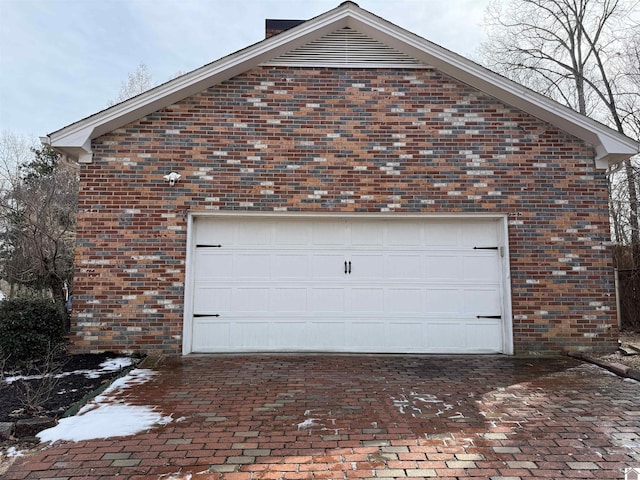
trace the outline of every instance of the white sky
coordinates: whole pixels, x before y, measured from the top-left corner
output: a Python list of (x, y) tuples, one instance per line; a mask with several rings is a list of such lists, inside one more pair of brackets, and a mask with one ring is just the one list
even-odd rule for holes
[[(0, 0), (0, 130), (36, 137), (50, 133), (105, 108), (109, 100), (116, 97), (121, 83), (141, 62), (146, 64), (155, 82), (162, 83), (178, 71), (187, 72), (264, 39), (265, 18), (308, 19), (338, 6), (342, 0)], [(482, 24), (487, 0), (356, 0), (361, 7), (425, 38), (465, 56), (472, 57), (483, 38)]]

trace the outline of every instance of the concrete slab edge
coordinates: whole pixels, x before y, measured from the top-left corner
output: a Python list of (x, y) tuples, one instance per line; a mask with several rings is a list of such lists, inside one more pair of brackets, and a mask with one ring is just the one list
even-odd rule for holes
[(624, 378), (629, 378), (640, 382), (640, 371), (619, 363), (615, 363), (603, 361), (580, 352), (569, 352), (567, 356), (589, 363), (594, 364)]
[(115, 381), (129, 373), (132, 369), (137, 368), (137, 364), (133, 362), (133, 364), (127, 367), (121, 369), (118, 375), (106, 382), (96, 389), (90, 392), (77, 402), (64, 412), (61, 418), (64, 418), (76, 415), (79, 410), (84, 406), (91, 400), (100, 394)]

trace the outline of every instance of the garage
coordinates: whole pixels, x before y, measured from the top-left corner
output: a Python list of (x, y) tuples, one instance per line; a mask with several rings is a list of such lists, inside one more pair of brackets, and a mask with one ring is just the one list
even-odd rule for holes
[(331, 217), (225, 216), (195, 216), (190, 220), (185, 309), (184, 352), (359, 352), (382, 353), (511, 353), (511, 345), (507, 250), (504, 218), (488, 217), (429, 218)]

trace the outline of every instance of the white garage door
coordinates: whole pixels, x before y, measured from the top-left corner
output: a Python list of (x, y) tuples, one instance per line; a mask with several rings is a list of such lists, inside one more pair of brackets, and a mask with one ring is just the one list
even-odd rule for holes
[(194, 237), (190, 318), (185, 327), (191, 329), (189, 352), (310, 351), (341, 352), (452, 353), (502, 352), (504, 331), (502, 306), (501, 223), (494, 219), (435, 220), (431, 219), (293, 219), (204, 217), (194, 219)]

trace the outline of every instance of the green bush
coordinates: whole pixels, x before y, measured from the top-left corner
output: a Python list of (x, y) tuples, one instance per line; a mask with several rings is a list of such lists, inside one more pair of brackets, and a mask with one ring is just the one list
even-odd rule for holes
[(62, 309), (51, 300), (39, 298), (14, 298), (0, 301), (0, 359), (6, 360), (6, 366), (21, 366), (44, 358), (62, 347), (65, 339), (65, 315)]

